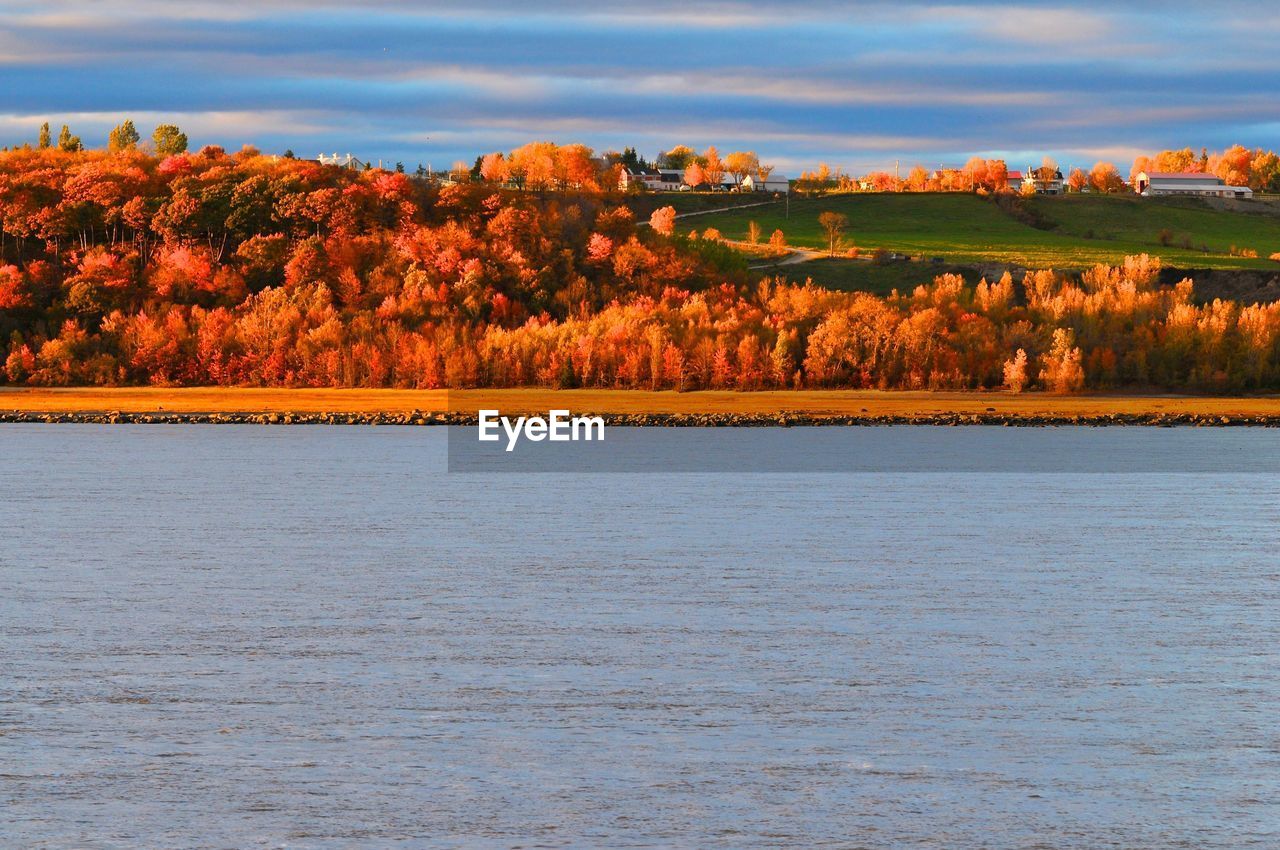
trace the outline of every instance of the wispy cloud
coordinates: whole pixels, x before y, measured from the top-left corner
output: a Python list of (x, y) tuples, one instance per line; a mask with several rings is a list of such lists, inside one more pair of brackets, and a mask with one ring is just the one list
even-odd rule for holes
[(272, 150), (355, 149), (366, 159), (447, 162), (539, 137), (583, 141), (599, 149), (634, 144), (649, 153), (679, 142), (750, 148), (787, 167), (816, 163), (891, 166), (893, 158), (931, 163), (989, 151), (1104, 158), (1164, 145), (1273, 144), (1280, 117), (1280, 56), (1273, 46), (1280, 19), (1268, 3), (1229, 0), (1210, 9), (1189, 0), (1169, 0), (1157, 8), (1138, 0), (987, 0), (983, 2), (836, 2), (832, 0), (722, 0), (708, 4), (655, 0), (641, 5), (587, 0), (436, 0), (371, 0), (357, 6), (335, 0), (263, 0), (255, 4), (166, 0), (47, 0), (37, 5), (0, 0), (1, 143), (23, 142), (45, 118), (95, 138), (127, 113), (141, 125), (174, 119), (199, 143), (255, 143)]

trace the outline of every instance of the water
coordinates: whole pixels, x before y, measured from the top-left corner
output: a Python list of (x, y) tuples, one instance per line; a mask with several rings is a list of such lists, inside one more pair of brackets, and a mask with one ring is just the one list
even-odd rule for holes
[[(0, 429), (0, 642), (0, 846), (7, 848), (814, 847), (922, 848), (1273, 847), (1280, 845), (1280, 483), (1275, 475), (982, 473), (710, 475), (447, 474), (443, 430), (333, 427), (9, 426)], [(1277, 439), (1234, 429), (1206, 440)], [(1142, 430), (1153, 452), (1172, 431)], [(750, 440), (751, 431), (723, 431), (723, 439)]]

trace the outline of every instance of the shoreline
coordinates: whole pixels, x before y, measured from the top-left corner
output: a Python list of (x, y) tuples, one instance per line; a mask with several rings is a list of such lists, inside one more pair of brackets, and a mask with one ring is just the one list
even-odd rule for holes
[(404, 390), (137, 387), (131, 388), (0, 388), (0, 423), (342, 425), (476, 425), (480, 409), (497, 409), (506, 415), (543, 414), (552, 409), (567, 409), (578, 416), (601, 416), (608, 425), (647, 427), (757, 427), (917, 425), (1062, 426), (1247, 426), (1280, 427), (1280, 396), (1229, 397), (1213, 396), (1100, 394), (1061, 396), (1033, 393), (818, 390), (745, 392), (733, 391), (552, 390), (540, 389), (459, 390)]

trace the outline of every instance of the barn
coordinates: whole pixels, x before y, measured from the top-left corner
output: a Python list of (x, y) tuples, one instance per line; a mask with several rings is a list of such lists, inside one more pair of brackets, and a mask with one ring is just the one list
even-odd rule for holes
[(1137, 173), (1134, 180), (1134, 190), (1144, 197), (1181, 195), (1248, 199), (1253, 197), (1253, 191), (1247, 186), (1228, 186), (1222, 178), (1206, 173), (1189, 173), (1147, 172)]

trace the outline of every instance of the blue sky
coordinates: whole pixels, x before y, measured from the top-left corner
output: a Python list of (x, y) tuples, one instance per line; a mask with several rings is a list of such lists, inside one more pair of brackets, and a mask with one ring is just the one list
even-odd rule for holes
[(161, 120), (180, 124), (196, 145), (254, 143), (268, 151), (355, 153), (363, 159), (441, 166), (536, 139), (583, 142), (601, 151), (633, 145), (648, 156), (677, 143), (754, 151), (789, 174), (823, 161), (858, 173), (895, 165), (959, 163), (972, 154), (1004, 157), (1016, 168), (1049, 153), (1066, 165), (1109, 159), (1126, 168), (1136, 153), (1173, 146), (1280, 146), (1280, 4), (1259, 2), (883, 3), (741, 0), (737, 2), (433, 2), (180, 2), (176, 0), (0, 2), (0, 145), (33, 140), (40, 122), (67, 123), (91, 145), (101, 145), (110, 126), (130, 116), (145, 134)]

